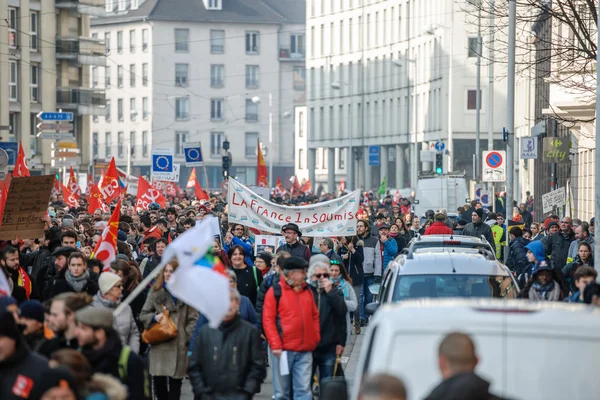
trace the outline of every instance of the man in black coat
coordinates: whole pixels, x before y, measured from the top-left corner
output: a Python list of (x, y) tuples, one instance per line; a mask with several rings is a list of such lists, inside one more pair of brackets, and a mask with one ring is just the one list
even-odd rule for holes
[(311, 251), (307, 245), (301, 244), (298, 238), (302, 236), (302, 233), (297, 225), (293, 223), (288, 223), (282, 227), (282, 231), (286, 240), (286, 244), (279, 247), (276, 251), (277, 254), (281, 251), (285, 251), (289, 253), (293, 257), (297, 257), (305, 259), (308, 263), (311, 257)]
[(506, 265), (511, 271), (516, 272), (516, 276), (519, 276), (530, 264), (527, 258), (527, 251), (524, 247), (530, 242), (523, 238), (523, 232), (521, 228), (517, 227), (512, 227), (510, 230), (510, 235), (511, 241), (509, 245), (510, 249)]
[(258, 330), (248, 322), (241, 320), (239, 315), (240, 295), (238, 291), (232, 288), (230, 292), (230, 308), (219, 328), (213, 329), (207, 324), (200, 329), (195, 344), (195, 348), (189, 361), (188, 373), (191, 381), (196, 400), (229, 399), (251, 399), (256, 393), (260, 392), (260, 387), (266, 376), (266, 370)]
[(558, 271), (562, 271), (562, 268), (567, 264), (568, 251), (571, 243), (575, 238), (575, 234), (572, 228), (573, 223), (571, 217), (564, 217), (560, 223), (560, 232), (548, 237), (544, 244), (545, 244), (546, 255), (550, 257), (554, 266)]
[(481, 239), (482, 235), (494, 249), (495, 243), (493, 233), (489, 225), (483, 222), (483, 209), (478, 209), (473, 212), (471, 216), (472, 222), (468, 223), (465, 227), (463, 231), (463, 235), (475, 237)]

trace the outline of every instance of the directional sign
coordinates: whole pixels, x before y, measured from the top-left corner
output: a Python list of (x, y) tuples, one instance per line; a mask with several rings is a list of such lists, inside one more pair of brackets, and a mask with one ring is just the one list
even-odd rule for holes
[(152, 156), (152, 180), (161, 180), (168, 179), (172, 178), (174, 174), (173, 159), (173, 149), (153, 149)]
[(61, 151), (63, 152), (58, 152), (57, 155), (58, 158), (76, 158), (78, 154), (75, 152)]
[(440, 141), (437, 141), (434, 146), (435, 150), (439, 152), (440, 152), (444, 151), (445, 147), (445, 146), (444, 142)]
[(8, 156), (8, 161), (9, 159), (8, 165), (11, 166), (15, 165), (17, 156), (18, 154), (19, 147), (19, 143), (15, 142), (0, 142), (0, 149), (1, 149), (5, 150)]
[(190, 167), (203, 166), (203, 157), (201, 145), (198, 141), (194, 143), (184, 143), (183, 145), (185, 158), (185, 162), (186, 166)]
[(73, 140), (74, 138), (73, 134), (67, 133), (59, 133), (45, 132), (41, 132), (43, 133), (38, 133), (38, 137), (42, 139), (61, 140)]
[(40, 120), (45, 121), (73, 121), (73, 113), (71, 112), (40, 112), (37, 116)]
[(369, 146), (369, 165), (372, 166), (380, 166), (380, 146)]
[(56, 123), (47, 122), (43, 123), (37, 124), (37, 129), (42, 130), (40, 131), (59, 132), (69, 132), (73, 131), (74, 128), (72, 123)]
[(61, 149), (77, 149), (77, 143), (73, 142), (69, 142), (63, 141), (58, 143), (58, 148)]
[(483, 159), (484, 161), (482, 165), (483, 169), (482, 180), (484, 182), (502, 182), (506, 181), (506, 171), (505, 162), (506, 156), (505, 151), (483, 151)]
[(537, 138), (533, 137), (525, 137), (521, 139), (521, 159), (537, 159), (538, 153)]

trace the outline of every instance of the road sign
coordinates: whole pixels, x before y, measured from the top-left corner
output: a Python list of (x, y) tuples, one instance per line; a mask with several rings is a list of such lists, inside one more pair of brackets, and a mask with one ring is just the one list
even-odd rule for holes
[(380, 166), (380, 146), (369, 146), (369, 165), (372, 166)]
[(72, 142), (63, 141), (58, 143), (58, 148), (61, 149), (77, 149), (77, 143), (73, 142)]
[(172, 179), (174, 174), (173, 159), (173, 149), (153, 149), (152, 156), (152, 180), (161, 180)]
[(537, 138), (531, 137), (525, 137), (521, 139), (521, 159), (537, 159), (538, 153)]
[(71, 112), (40, 112), (37, 116), (40, 120), (45, 121), (73, 121), (73, 113)]
[(486, 190), (481, 190), (481, 193), (480, 200), (483, 208), (489, 209), (491, 206), (491, 198), (490, 193)]
[(69, 139), (73, 140), (74, 138), (73, 134), (69, 133), (60, 133), (42, 132), (44, 133), (39, 133), (37, 136), (42, 139), (59, 140), (69, 140)]
[(19, 143), (15, 142), (0, 142), (0, 149), (1, 149), (5, 150), (8, 155), (8, 159), (9, 159), (8, 165), (11, 166), (15, 165), (17, 156), (18, 154), (19, 147)]
[(190, 167), (203, 166), (203, 156), (200, 142), (196, 142), (194, 143), (184, 143), (183, 145), (185, 158), (185, 162), (186, 166)]
[(484, 162), (482, 165), (483, 169), (482, 180), (484, 182), (506, 182), (506, 168), (505, 164), (506, 156), (506, 151), (483, 151), (483, 158)]
[(61, 158), (76, 158), (78, 154), (75, 152), (61, 151), (63, 152), (58, 152), (56, 155), (56, 157)]
[(36, 125), (37, 129), (42, 131), (57, 132), (69, 132), (73, 131), (74, 128), (72, 123), (57, 123), (46, 122), (42, 123)]
[(434, 146), (435, 150), (439, 152), (440, 152), (444, 151), (445, 147), (445, 146), (444, 142), (440, 141), (437, 141)]

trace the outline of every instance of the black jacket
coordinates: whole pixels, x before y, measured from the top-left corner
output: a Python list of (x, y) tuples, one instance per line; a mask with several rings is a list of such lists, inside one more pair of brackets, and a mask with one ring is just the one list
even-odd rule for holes
[(527, 251), (524, 247), (530, 242), (522, 237), (517, 237), (512, 241), (510, 243), (510, 250), (506, 264), (506, 265), (511, 271), (516, 272), (518, 277), (530, 264), (527, 258)]
[[(41, 246), (35, 251), (30, 253), (25, 253), (21, 252), (19, 256), (21, 266), (26, 269), (29, 274), (37, 281), (39, 281), (38, 276), (43, 269), (46, 263), (46, 259), (50, 256), (50, 252), (48, 248), (49, 247)], [(45, 276), (41, 275), (42, 282)], [(38, 286), (39, 289), (39, 283)]]
[(463, 235), (468, 236), (476, 237), (481, 239), (482, 235), (494, 249), (495, 247), (495, 243), (493, 233), (490, 226), (482, 222), (476, 224), (472, 222), (466, 225), (463, 231)]
[(445, 380), (436, 387), (424, 400), (501, 400), (501, 398), (489, 393), (489, 389), (490, 383), (473, 373), (461, 373)]
[[(23, 287), (20, 291), (18, 284), (20, 271), (7, 268), (7, 272), (9, 273), (10, 277), (13, 282), (13, 291), (12, 296), (20, 303), (27, 300), (26, 291)], [(42, 300), (38, 290), (38, 286), (35, 279), (29, 274), (25, 271), (29, 278), (31, 283), (31, 292), (29, 298), (31, 300)]]
[(248, 399), (254, 394), (260, 392), (261, 385), (266, 375), (266, 369), (258, 332), (254, 326), (237, 316), (233, 320), (222, 323), (218, 329), (213, 329), (205, 324), (199, 331), (192, 357), (189, 361), (188, 372), (196, 399), (212, 398), (212, 395), (220, 394), (219, 399), (238, 399), (242, 395), (246, 395)]
[(543, 244), (545, 244), (546, 255), (550, 257), (555, 267), (561, 271), (566, 264), (568, 253), (569, 248), (572, 241), (575, 240), (575, 234), (572, 230), (567, 234), (563, 233), (562, 231), (548, 237), (547, 241)]
[[(355, 245), (355, 252), (349, 254), (347, 259), (343, 260), (344, 265), (348, 273), (352, 280), (352, 286), (362, 285), (364, 281), (364, 272), (363, 268), (364, 254), (364, 245), (362, 240), (359, 240)], [(348, 252), (346, 247), (341, 247), (339, 253), (342, 258)]]
[(290, 253), (292, 257), (299, 257), (304, 259), (308, 262), (311, 256), (311, 251), (308, 246), (304, 245), (299, 242), (297, 242), (290, 246), (291, 245), (287, 244), (287, 243), (279, 247), (276, 251), (276, 253), (283, 251)]
[(75, 350), (79, 348), (77, 337), (69, 340), (65, 339), (63, 335), (58, 335), (53, 338), (43, 342), (37, 352), (45, 357), (49, 359), (54, 352), (61, 349), (73, 349)]
[(519, 210), (519, 212), (523, 220), (525, 228), (529, 228), (533, 220), (532, 214), (528, 211), (527, 210), (523, 211)]
[(270, 274), (265, 277), (261, 283), (258, 293), (255, 307), (255, 311), (257, 319), (257, 327), (259, 333), (263, 333), (262, 324), (262, 313), (264, 302), (265, 296), (269, 288), (273, 286), (273, 282), (280, 279), (280, 276), (277, 274)]
[(249, 298), (253, 306), (256, 305), (259, 289), (263, 279), (261, 271), (256, 267), (247, 265), (246, 268), (240, 269), (232, 268), (232, 271), (236, 274), (237, 280), (237, 288), (240, 294)]
[(337, 345), (345, 346), (347, 337), (347, 332), (346, 317), (347, 309), (342, 291), (336, 288), (334, 288), (328, 293), (321, 289), (314, 288), (313, 286), (309, 286), (313, 294), (319, 313), (321, 339), (315, 351), (318, 352), (328, 352), (335, 351)]
[[(71, 286), (68, 283), (64, 277), (63, 279), (57, 280), (53, 286), (51, 298), (55, 296), (62, 293), (75, 292)], [(94, 296), (99, 290), (98, 284), (93, 281), (91, 276), (87, 283), (83, 288), (81, 292), (89, 294), (90, 296)]]

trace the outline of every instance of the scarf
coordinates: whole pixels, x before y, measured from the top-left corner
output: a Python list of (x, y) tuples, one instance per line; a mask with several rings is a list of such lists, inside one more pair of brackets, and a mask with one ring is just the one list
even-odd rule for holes
[(330, 278), (332, 282), (334, 287), (340, 288), (343, 292), (345, 300), (348, 296), (348, 286), (343, 278), (339, 277), (341, 278)]
[(17, 285), (24, 288), (24, 289), (26, 293), (26, 297), (29, 301), (32, 290), (32, 284), (31, 280), (29, 276), (22, 267), (19, 267), (18, 274), (18, 280)]
[(73, 277), (70, 271), (71, 270), (67, 270), (65, 274), (65, 278), (70, 287), (77, 293), (81, 292), (88, 282), (90, 275), (89, 271), (87, 268), (82, 275), (78, 277)]
[(538, 301), (542, 300), (551, 301), (559, 301), (560, 297), (560, 289), (554, 280), (549, 283), (545, 285), (541, 285), (538, 281), (535, 281), (529, 291), (529, 299)]

